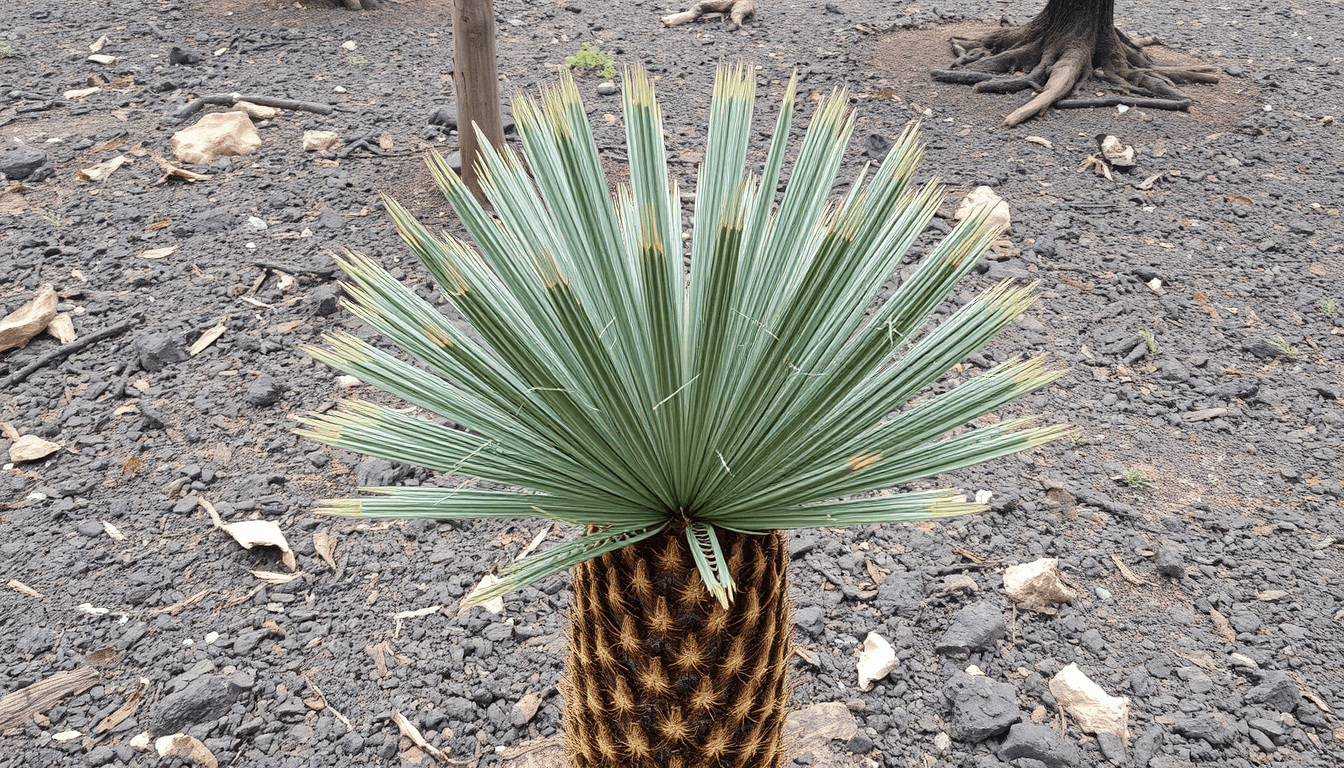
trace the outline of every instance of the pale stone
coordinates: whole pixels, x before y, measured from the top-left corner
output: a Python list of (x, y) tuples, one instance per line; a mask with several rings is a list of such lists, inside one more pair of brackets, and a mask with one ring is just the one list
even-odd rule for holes
[(876, 633), (870, 632), (867, 636), (862, 647), (857, 665), (859, 689), (863, 691), (871, 690), (874, 682), (886, 677), (898, 664), (896, 653), (888, 641)]
[(66, 313), (60, 313), (55, 316), (46, 328), (46, 332), (57, 339), (61, 344), (67, 344), (76, 340), (77, 336), (73, 327), (73, 323), (70, 315)]
[(954, 217), (957, 221), (961, 221), (979, 213), (984, 208), (990, 208), (988, 223), (991, 227), (1003, 230), (1007, 230), (1011, 224), (1010, 210), (1008, 204), (988, 186), (979, 186), (966, 196), (955, 213)]
[(1083, 731), (1094, 734), (1109, 733), (1127, 741), (1128, 729), (1129, 699), (1125, 697), (1112, 697), (1081, 671), (1075, 663), (1070, 663), (1049, 681), (1049, 689), (1061, 708), (1072, 717)]
[(303, 151), (316, 151), (329, 149), (335, 146), (339, 140), (339, 134), (334, 131), (326, 131), (310, 130), (303, 133), (302, 142), (302, 147)]
[(1077, 593), (1064, 584), (1057, 568), (1058, 560), (1054, 558), (1044, 558), (1033, 562), (1014, 565), (1007, 568), (1003, 575), (1004, 590), (1012, 601), (1027, 607), (1042, 607), (1067, 602), (1077, 597)]
[(9, 449), (9, 460), (14, 463), (36, 461), (44, 458), (61, 449), (61, 445), (43, 439), (35, 435), (24, 435), (12, 443)]
[(175, 133), (172, 138), (172, 149), (180, 161), (191, 164), (208, 164), (221, 157), (247, 154), (259, 148), (262, 142), (251, 121), (244, 112), (228, 111), (205, 115), (192, 127)]
[(250, 118), (259, 120), (264, 119), (273, 119), (279, 114), (279, 110), (275, 108), (256, 104), (245, 101), (240, 101), (233, 104), (230, 108), (231, 111), (238, 111), (246, 113)]
[(0, 320), (0, 352), (25, 345), (35, 336), (43, 331), (55, 316), (56, 312), (57, 297), (52, 285), (42, 285), (29, 301)]

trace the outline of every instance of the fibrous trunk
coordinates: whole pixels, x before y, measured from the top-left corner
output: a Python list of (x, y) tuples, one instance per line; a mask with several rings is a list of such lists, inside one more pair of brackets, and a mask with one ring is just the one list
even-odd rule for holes
[(783, 729), (789, 696), (786, 678), (792, 624), (787, 596), (787, 545), (780, 532), (757, 536), (718, 532), (738, 587), (736, 597), (726, 609), (706, 591), (684, 535), (670, 532), (585, 562), (574, 570), (575, 603), (571, 619), (568, 680), (565, 704), (567, 739), (575, 768), (776, 768), (783, 763)]

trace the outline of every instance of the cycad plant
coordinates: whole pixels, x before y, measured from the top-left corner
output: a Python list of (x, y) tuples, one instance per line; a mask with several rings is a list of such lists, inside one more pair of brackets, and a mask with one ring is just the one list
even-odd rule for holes
[(465, 479), (452, 487), (373, 488), (359, 499), (326, 501), (325, 511), (369, 517), (546, 518), (579, 527), (576, 539), (508, 566), (497, 584), (468, 598), (477, 603), (572, 568), (575, 590), (565, 702), (567, 737), (577, 767), (780, 766), (791, 626), (786, 584), (786, 529), (912, 521), (980, 510), (949, 490), (892, 491), (895, 486), (1025, 449), (1062, 433), (1015, 420), (971, 421), (1055, 378), (1038, 360), (1007, 363), (930, 397), (923, 391), (1017, 317), (1030, 304), (1029, 287), (998, 285), (932, 326), (930, 317), (998, 233), (980, 216), (956, 228), (884, 302), (878, 295), (942, 200), (939, 186), (911, 184), (921, 148), (908, 128), (878, 170), (832, 201), (831, 188), (854, 124), (843, 92), (821, 100), (794, 162), (786, 191), (777, 198), (795, 99), (791, 82), (759, 177), (747, 164), (755, 79), (749, 68), (724, 66), (717, 75), (688, 244), (683, 242), (681, 195), (668, 177), (661, 116), (645, 72), (626, 73), (624, 101), (631, 179), (612, 198), (576, 87), (565, 72), (538, 104), (521, 98), (513, 106), (526, 160), (485, 147), (483, 185), (495, 215), (482, 208), (441, 158), (430, 159), (437, 182), (478, 246), (429, 232), (393, 201), (386, 203), (401, 234), (475, 333), (468, 334), (366, 257), (347, 255), (349, 309), (419, 362), (417, 366), (347, 334), (332, 335), (312, 356), (416, 405), (438, 421), (360, 400), (307, 420), (305, 434), (333, 446), (421, 466)]

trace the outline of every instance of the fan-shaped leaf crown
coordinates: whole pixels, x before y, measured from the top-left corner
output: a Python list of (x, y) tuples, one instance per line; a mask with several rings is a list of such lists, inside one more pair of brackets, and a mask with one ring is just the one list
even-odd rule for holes
[[(1012, 361), (912, 405), (923, 390), (1014, 320), (1031, 302), (1029, 286), (997, 285), (929, 328), (931, 315), (999, 233), (987, 224), (987, 211), (952, 230), (884, 301), (881, 292), (943, 198), (938, 184), (912, 184), (922, 149), (909, 126), (871, 177), (865, 172), (839, 200), (830, 194), (854, 121), (843, 91), (820, 100), (781, 195), (777, 195), (791, 128), (796, 82), (790, 81), (760, 175), (747, 160), (756, 80), (747, 66), (720, 66), (711, 102), (707, 143), (697, 183), (688, 250), (682, 239), (682, 194), (669, 178), (662, 120), (649, 78), (639, 69), (625, 72), (624, 104), (631, 179), (612, 196), (576, 86), (564, 71), (538, 103), (521, 97), (513, 107), (527, 165), (508, 148), (498, 152), (483, 140), (483, 187), (496, 215), (481, 207), (441, 157), (429, 160), (436, 180), (477, 246), (429, 232), (392, 199), (386, 202), (397, 229), (474, 332), (470, 334), (367, 258), (347, 253), (348, 308), (417, 361), (417, 366), (346, 333), (308, 353), (459, 427), (356, 399), (335, 413), (310, 415), (301, 433), (332, 445), (465, 478), (456, 487), (373, 488), (363, 498), (325, 501), (325, 512), (380, 517), (543, 517), (586, 528), (580, 539), (514, 563), (495, 587), (471, 596), (480, 602), (662, 531), (685, 532), (707, 587), (726, 604), (734, 590), (714, 530), (754, 533), (777, 529), (909, 521), (979, 510), (950, 491), (888, 492), (892, 486), (1019, 451), (1063, 433), (1009, 419), (948, 434), (1056, 377), (1037, 360)], [(482, 479), (518, 490), (473, 488)]]

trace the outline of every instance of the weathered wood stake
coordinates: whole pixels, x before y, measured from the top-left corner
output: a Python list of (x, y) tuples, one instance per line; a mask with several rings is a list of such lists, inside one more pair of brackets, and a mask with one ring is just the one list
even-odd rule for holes
[(455, 0), (453, 11), (454, 71), (454, 88), (458, 109), (458, 129), (463, 181), (477, 198), (484, 202), (476, 167), (480, 145), (473, 123), (496, 148), (502, 148), (504, 142), (496, 59), (493, 0)]

